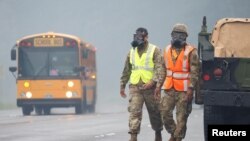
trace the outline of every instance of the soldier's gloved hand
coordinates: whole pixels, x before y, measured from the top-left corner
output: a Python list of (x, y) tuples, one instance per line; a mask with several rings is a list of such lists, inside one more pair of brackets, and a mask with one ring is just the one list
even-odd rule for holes
[(186, 99), (188, 102), (192, 102), (193, 96), (193, 89), (192, 88), (188, 88), (187, 92)]
[(127, 96), (125, 93), (125, 89), (121, 89), (120, 92), (121, 97), (126, 98)]
[(156, 87), (154, 91), (154, 98), (157, 100), (159, 100), (161, 96), (161, 92), (160, 94), (161, 90), (161, 88), (160, 87)]
[(155, 83), (154, 81), (151, 81), (147, 83), (142, 86), (144, 90), (145, 89), (149, 89), (153, 87)]

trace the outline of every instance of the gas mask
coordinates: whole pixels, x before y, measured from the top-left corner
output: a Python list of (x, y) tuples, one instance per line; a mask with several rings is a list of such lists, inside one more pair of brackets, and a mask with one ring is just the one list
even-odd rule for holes
[(171, 42), (172, 46), (177, 47), (175, 48), (180, 48), (186, 45), (186, 42), (187, 34), (182, 32), (172, 32), (171, 37), (172, 35), (172, 39)]
[(132, 47), (133, 47), (136, 48), (134, 47), (142, 48), (143, 47), (145, 43), (144, 38), (145, 37), (143, 33), (137, 32), (138, 33), (134, 34), (134, 38), (132, 42), (131, 43)]

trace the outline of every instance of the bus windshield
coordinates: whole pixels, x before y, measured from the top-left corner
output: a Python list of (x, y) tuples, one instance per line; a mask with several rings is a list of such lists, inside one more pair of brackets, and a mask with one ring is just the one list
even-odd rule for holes
[(79, 72), (75, 72), (74, 69), (78, 65), (78, 61), (77, 48), (66, 48), (62, 47), (50, 48), (39, 48), (21, 47), (23, 48), (19, 48), (19, 74), (18, 72), (19, 77), (43, 77), (70, 76), (75, 76), (79, 75)]

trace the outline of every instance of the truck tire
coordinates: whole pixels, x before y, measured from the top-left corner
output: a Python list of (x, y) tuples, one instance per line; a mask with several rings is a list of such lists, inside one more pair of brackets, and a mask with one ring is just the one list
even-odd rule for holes
[[(195, 104), (201, 105), (204, 104), (204, 103), (203, 98), (204, 100), (204, 95), (201, 91), (200, 89), (200, 85), (197, 85), (195, 88)], [(200, 84), (201, 83), (200, 80), (200, 76), (197, 83)]]
[(205, 141), (208, 141), (208, 125), (222, 124), (224, 123), (223, 118), (223, 107), (219, 106), (204, 105), (204, 133)]

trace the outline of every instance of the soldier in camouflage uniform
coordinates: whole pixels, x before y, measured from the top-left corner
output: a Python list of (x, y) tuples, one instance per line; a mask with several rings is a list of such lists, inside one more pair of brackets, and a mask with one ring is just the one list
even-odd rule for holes
[(155, 132), (155, 141), (162, 141), (161, 130), (162, 132), (163, 127), (160, 114), (160, 90), (165, 78), (165, 71), (163, 59), (160, 49), (154, 45), (148, 42), (148, 31), (144, 28), (139, 28), (136, 30), (136, 34), (134, 34), (134, 41), (130, 44), (134, 47), (130, 51), (127, 57), (120, 81), (120, 95), (125, 98), (126, 96), (125, 91), (125, 87), (128, 81), (130, 81), (129, 88), (129, 103), (128, 110), (130, 115), (129, 118), (129, 134), (131, 134), (131, 138), (130, 141), (137, 141), (137, 135), (140, 131), (140, 126), (142, 118), (142, 108), (144, 103), (145, 103), (149, 116), (152, 128)]
[[(192, 110), (193, 91), (198, 79), (199, 67), (199, 61), (196, 48), (195, 48), (185, 42), (188, 35), (187, 28), (185, 24), (176, 24), (173, 29), (171, 36), (172, 36), (172, 40), (170, 45), (165, 48), (164, 55), (166, 73), (166, 77), (165, 81), (163, 85), (164, 92), (161, 99), (161, 114), (163, 123), (166, 129), (171, 135), (169, 141), (181, 141), (185, 137), (186, 131), (186, 126), (188, 117)], [(173, 116), (173, 111), (176, 106), (176, 122), (174, 121)]]

